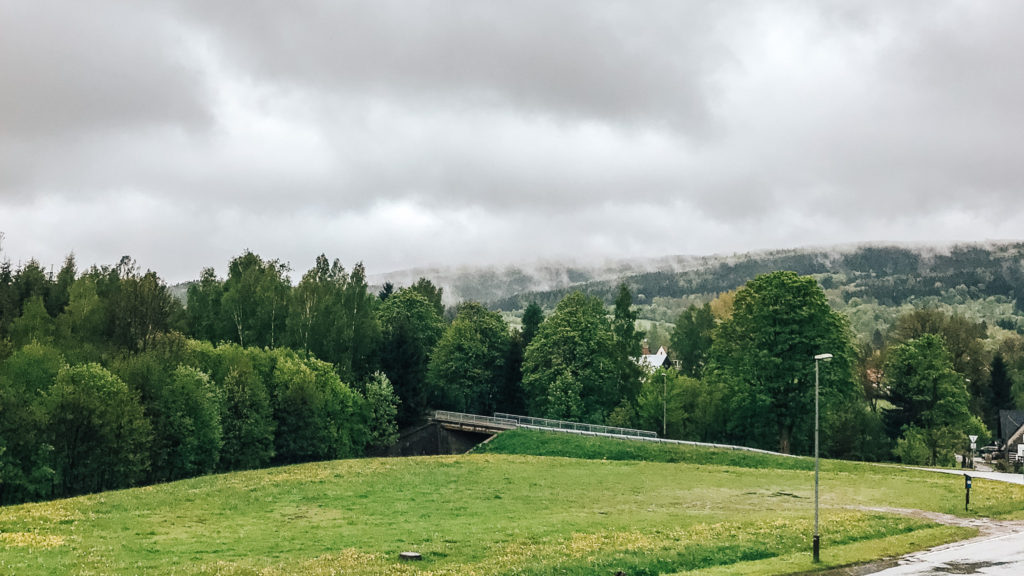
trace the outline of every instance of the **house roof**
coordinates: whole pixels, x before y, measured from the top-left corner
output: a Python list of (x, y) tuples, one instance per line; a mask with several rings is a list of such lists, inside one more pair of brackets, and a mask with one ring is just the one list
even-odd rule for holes
[(664, 346), (661, 346), (656, 354), (641, 355), (637, 361), (640, 365), (652, 370), (665, 366), (668, 361), (668, 355)]
[(1000, 432), (1000, 437), (1004, 445), (1024, 424), (1024, 410), (999, 410)]

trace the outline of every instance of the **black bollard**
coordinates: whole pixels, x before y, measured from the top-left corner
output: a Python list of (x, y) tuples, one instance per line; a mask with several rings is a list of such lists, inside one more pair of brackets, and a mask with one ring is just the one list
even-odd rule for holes
[(970, 496), (970, 492), (972, 484), (972, 480), (971, 476), (965, 474), (965, 512), (969, 511)]

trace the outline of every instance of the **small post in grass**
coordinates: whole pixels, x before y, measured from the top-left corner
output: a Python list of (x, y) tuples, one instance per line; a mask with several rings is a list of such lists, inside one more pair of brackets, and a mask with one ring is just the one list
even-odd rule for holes
[(965, 512), (969, 512), (970, 492), (972, 485), (972, 479), (970, 475), (965, 474)]

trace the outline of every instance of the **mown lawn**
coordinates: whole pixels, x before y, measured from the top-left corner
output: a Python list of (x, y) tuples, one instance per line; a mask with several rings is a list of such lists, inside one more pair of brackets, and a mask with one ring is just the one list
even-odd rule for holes
[[(813, 473), (804, 460), (681, 448), (675, 456), (634, 454), (614, 460), (616, 450), (637, 451), (633, 444), (587, 444), (588, 439), (519, 431), (490, 443), (484, 453), (465, 456), (337, 461), (223, 475), (46, 503), (0, 508), (0, 574), (48, 574), (461, 574), (654, 574), (704, 570), (753, 573), (777, 573), (811, 568), (809, 546), (813, 513)], [(826, 566), (900, 553), (971, 535), (970, 531), (897, 516), (861, 511), (849, 506), (894, 506), (963, 514), (962, 478), (868, 465), (826, 462), (822, 474), (822, 546)], [(972, 491), (972, 513), (1013, 517), (1024, 507), (1024, 488), (977, 480)], [(590, 457), (576, 458), (500, 453), (532, 450), (543, 453), (542, 443)], [(414, 564), (397, 561), (399, 551), (420, 551), (426, 560)]]

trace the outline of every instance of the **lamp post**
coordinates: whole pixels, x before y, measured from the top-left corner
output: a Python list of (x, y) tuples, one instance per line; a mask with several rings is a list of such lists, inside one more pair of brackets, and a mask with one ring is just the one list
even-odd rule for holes
[(813, 558), (814, 563), (820, 562), (819, 516), (819, 361), (832, 359), (833, 355), (829, 353), (814, 355), (815, 365), (815, 436), (814, 441), (815, 463), (815, 476), (814, 499), (815, 497), (814, 531), (812, 544)]
[(662, 375), (663, 383), (663, 438), (667, 438), (667, 375), (663, 373)]

